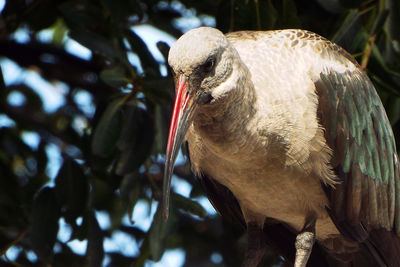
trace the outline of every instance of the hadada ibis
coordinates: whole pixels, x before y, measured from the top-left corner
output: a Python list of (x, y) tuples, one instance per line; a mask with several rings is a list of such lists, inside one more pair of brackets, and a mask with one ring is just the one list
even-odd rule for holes
[(303, 30), (253, 31), (232, 32), (225, 35), (215, 28), (202, 27), (186, 32), (170, 49), (168, 61), (174, 73), (176, 85), (176, 96), (167, 145), (163, 194), (164, 217), (168, 216), (168, 203), (171, 177), (176, 156), (183, 142), (187, 142), (191, 166), (216, 210), (223, 216), (240, 221), (248, 230), (248, 246), (243, 266), (257, 266), (264, 253), (265, 244), (274, 249), (295, 266), (400, 266), (400, 199), (399, 166), (392, 129), (381, 102), (372, 83), (354, 59), (341, 47), (314, 33)]

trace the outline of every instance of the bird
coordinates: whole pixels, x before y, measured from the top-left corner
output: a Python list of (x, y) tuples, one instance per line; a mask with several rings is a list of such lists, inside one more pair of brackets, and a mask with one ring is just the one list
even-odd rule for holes
[(225, 218), (238, 221), (247, 229), (248, 243), (242, 266), (258, 266), (267, 247), (274, 249), (289, 263), (296, 267), (311, 266), (400, 266), (400, 200), (399, 165), (393, 133), (382, 103), (370, 79), (352, 56), (338, 45), (313, 32), (297, 29), (288, 29), (269, 31), (241, 31), (224, 34), (214, 27), (199, 27), (186, 32), (169, 48), (168, 63), (175, 79), (176, 93), (167, 143), (163, 187), (162, 211), (164, 218), (168, 217), (170, 187), (175, 160), (182, 144), (186, 144), (192, 171), (199, 181), (213, 206)]

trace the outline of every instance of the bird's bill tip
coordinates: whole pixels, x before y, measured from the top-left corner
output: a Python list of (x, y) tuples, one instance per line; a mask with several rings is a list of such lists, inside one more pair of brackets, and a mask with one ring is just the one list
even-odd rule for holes
[(165, 221), (168, 217), (169, 209), (170, 187), (174, 164), (180, 147), (182, 143), (189, 124), (188, 118), (190, 114), (192, 109), (188, 105), (190, 99), (185, 78), (182, 75), (177, 82), (175, 103), (174, 104), (169, 133), (166, 152), (166, 156), (164, 172), (163, 188), (162, 207), (162, 214)]

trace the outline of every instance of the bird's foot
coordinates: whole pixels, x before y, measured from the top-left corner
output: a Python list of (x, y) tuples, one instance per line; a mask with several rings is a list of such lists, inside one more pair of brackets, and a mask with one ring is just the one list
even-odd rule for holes
[(303, 232), (298, 235), (297, 235), (295, 244), (296, 252), (295, 262), (294, 266), (297, 267), (305, 267), (312, 250), (313, 245), (315, 241), (315, 233), (311, 232)]
[(295, 243), (296, 253), (295, 262), (294, 267), (305, 267), (309, 258), (310, 257), (315, 240), (315, 223), (316, 221), (314, 217), (313, 219), (312, 219), (306, 223), (306, 225), (301, 233), (297, 235)]

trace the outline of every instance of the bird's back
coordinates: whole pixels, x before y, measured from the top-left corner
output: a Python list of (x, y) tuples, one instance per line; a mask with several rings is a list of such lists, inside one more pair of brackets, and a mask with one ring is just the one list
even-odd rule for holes
[(249, 69), (252, 75), (252, 80), (256, 87), (262, 87), (269, 85), (276, 88), (285, 89), (285, 85), (299, 84), (303, 85), (310, 82), (310, 78), (314, 80), (319, 78), (319, 74), (327, 67), (335, 69), (338, 73), (356, 69), (358, 65), (354, 58), (341, 47), (318, 35), (308, 31), (295, 29), (286, 29), (288, 30), (266, 31), (242, 31), (230, 33), (225, 35), (238, 52), (243, 62)]

